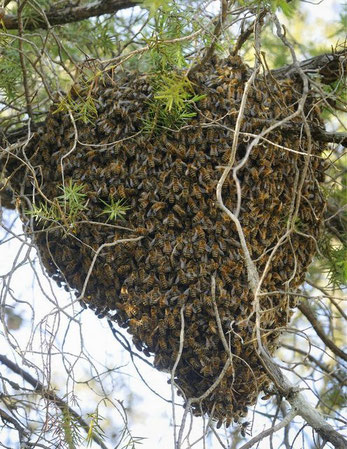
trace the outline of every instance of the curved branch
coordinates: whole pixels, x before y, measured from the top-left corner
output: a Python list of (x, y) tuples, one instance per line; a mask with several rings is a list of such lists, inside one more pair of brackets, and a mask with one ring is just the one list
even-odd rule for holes
[(296, 415), (301, 416), (307, 423), (311, 427), (312, 427), (323, 440), (323, 441), (332, 443), (335, 449), (345, 449), (347, 446), (347, 440), (340, 434), (328, 423), (326, 421), (319, 411), (312, 407), (307, 399), (303, 395), (298, 388), (296, 388), (282, 372), (268, 353), (265, 348), (260, 348), (259, 357), (270, 378), (274, 383), (278, 391), (287, 399)]
[[(113, 14), (120, 10), (133, 7), (141, 3), (139, 0), (103, 0), (78, 6), (67, 6), (63, 8), (56, 8), (53, 6), (48, 10), (42, 16), (38, 15), (27, 19), (25, 23), (25, 30), (47, 29), (47, 22), (44, 16), (45, 15), (51, 26), (56, 25), (61, 25), (81, 21), (93, 17), (100, 16), (106, 14)], [(0, 7), (0, 17), (3, 16), (2, 20), (4, 25), (7, 30), (18, 29), (19, 25), (17, 16), (4, 14), (4, 9)]]
[[(0, 362), (6, 366), (12, 371), (20, 376), (28, 383), (33, 387), (35, 392), (50, 400), (56, 404), (62, 411), (68, 410), (70, 414), (74, 417), (87, 434), (89, 430), (89, 426), (79, 414), (69, 407), (67, 403), (58, 396), (51, 390), (45, 387), (40, 381), (36, 379), (5, 356), (0, 354)], [(101, 439), (97, 435), (93, 434), (92, 439), (103, 449), (107, 449), (107, 448)]]
[(321, 75), (321, 82), (325, 84), (330, 84), (340, 78), (342, 74), (346, 74), (347, 64), (347, 48), (339, 51), (331, 53), (327, 53), (310, 58), (299, 63), (299, 67), (295, 66), (295, 64), (291, 64), (271, 71), (272, 75), (277, 78), (284, 78), (298, 74), (301, 69), (305, 74), (314, 73)]
[(337, 356), (341, 358), (347, 362), (347, 354), (343, 351), (337, 346), (335, 344), (332, 340), (328, 338), (322, 326), (315, 316), (313, 311), (306, 301), (301, 303), (298, 307), (299, 309), (304, 315), (313, 327), (315, 331), (319, 337), (330, 350)]

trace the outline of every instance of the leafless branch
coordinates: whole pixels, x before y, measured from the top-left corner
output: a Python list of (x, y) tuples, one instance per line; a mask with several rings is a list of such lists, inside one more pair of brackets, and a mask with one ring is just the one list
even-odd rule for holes
[(316, 74), (321, 76), (321, 82), (325, 84), (329, 84), (339, 79), (345, 73), (347, 66), (347, 49), (343, 49), (332, 53), (327, 53), (310, 58), (299, 63), (298, 67), (294, 64), (287, 65), (278, 69), (270, 71), (275, 78), (284, 78), (299, 74), (299, 69), (303, 71), (306, 74)]
[[(71, 407), (51, 390), (44, 386), (40, 381), (36, 379), (5, 356), (0, 353), (0, 363), (4, 364), (8, 368), (12, 371), (20, 376), (28, 383), (33, 387), (35, 392), (39, 394), (43, 397), (51, 401), (59, 407), (63, 411), (68, 410), (70, 414), (74, 417), (87, 434), (89, 430), (89, 426), (79, 414), (74, 411)], [(103, 442), (97, 435), (93, 434), (92, 437), (95, 442), (103, 449), (108, 449)]]
[(303, 301), (298, 307), (299, 309), (304, 315), (313, 327), (319, 337), (330, 350), (336, 355), (346, 361), (347, 361), (347, 354), (336, 345), (326, 334), (321, 324), (315, 316), (313, 310), (309, 305), (307, 301)]

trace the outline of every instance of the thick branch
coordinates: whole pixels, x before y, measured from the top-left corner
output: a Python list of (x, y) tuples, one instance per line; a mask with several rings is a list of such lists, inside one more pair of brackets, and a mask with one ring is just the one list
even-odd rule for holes
[[(137, 0), (102, 0), (79, 6), (69, 6), (62, 8), (54, 8), (54, 5), (48, 10), (44, 12), (50, 25), (62, 25), (68, 23), (76, 22), (90, 18), (100, 16), (106, 14), (113, 14), (120, 10), (136, 6), (141, 1)], [(47, 29), (47, 21), (43, 16), (38, 15), (33, 17), (28, 18), (25, 23), (25, 30), (35, 30), (41, 28)], [(18, 23), (17, 16), (5, 14), (3, 18), (4, 25), (7, 30), (18, 29)], [(3, 8), (0, 8), (0, 17), (2, 12), (4, 12)]]
[[(34, 388), (34, 391), (53, 402), (63, 411), (68, 410), (70, 414), (74, 417), (87, 434), (89, 430), (89, 425), (84, 421), (82, 417), (71, 408), (67, 404), (67, 403), (57, 396), (53, 391), (46, 388), (43, 384), (6, 357), (6, 356), (0, 354), (0, 362), (9, 368), (10, 370), (19, 375)], [(107, 449), (107, 448), (101, 439), (97, 435), (93, 434), (92, 439), (103, 449)]]
[(274, 383), (277, 389), (288, 401), (292, 407), (293, 412), (302, 417), (306, 421), (308, 425), (312, 427), (323, 440), (323, 441), (332, 443), (335, 449), (345, 449), (347, 446), (347, 440), (334, 429), (331, 425), (327, 423), (323, 417), (315, 408), (311, 406), (309, 402), (298, 389), (293, 386), (286, 376), (281, 372), (280, 368), (276, 365), (271, 357), (264, 348), (261, 348), (259, 356), (261, 361), (269, 376)]
[(328, 53), (316, 56), (312, 58), (303, 61), (299, 63), (299, 68), (295, 66), (295, 64), (287, 65), (279, 69), (273, 70), (270, 73), (277, 78), (285, 78), (299, 73), (299, 69), (303, 70), (306, 74), (311, 73), (315, 73), (321, 75), (321, 82), (325, 84), (329, 84), (339, 79), (341, 75), (346, 73), (347, 65), (347, 50), (345, 49), (332, 53)]
[(343, 351), (337, 346), (335, 344), (332, 340), (328, 338), (322, 326), (315, 316), (313, 311), (306, 301), (303, 301), (298, 307), (299, 309), (304, 315), (307, 319), (312, 325), (315, 331), (319, 337), (330, 350), (337, 356), (341, 358), (347, 362), (347, 354)]

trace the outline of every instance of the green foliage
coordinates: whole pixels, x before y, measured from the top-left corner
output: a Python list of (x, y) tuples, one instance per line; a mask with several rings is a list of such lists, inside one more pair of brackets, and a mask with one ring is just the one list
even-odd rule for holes
[(77, 447), (83, 440), (80, 429), (80, 424), (75, 416), (71, 415), (67, 406), (62, 411), (61, 423), (61, 427), (64, 433), (64, 440), (68, 448), (69, 449), (77, 449)]
[(30, 216), (38, 222), (38, 223), (42, 221), (58, 221), (59, 219), (59, 212), (55, 204), (48, 205), (47, 203), (41, 202), (38, 205), (34, 204), (32, 205), (31, 210), (26, 210), (25, 213), (26, 215)]
[(321, 256), (320, 258), (322, 267), (327, 274), (330, 282), (334, 287), (347, 285), (347, 155), (345, 154), (337, 158), (332, 167), (327, 173), (328, 179), (332, 179), (323, 192), (327, 199), (328, 204), (330, 208), (329, 214), (332, 219), (327, 220), (326, 230), (321, 241), (319, 243)]
[(58, 196), (58, 200), (65, 210), (68, 209), (70, 216), (73, 217), (86, 208), (84, 199), (85, 201), (86, 194), (82, 192), (85, 188), (85, 184), (79, 184), (73, 183), (72, 179), (70, 179), (68, 185), (63, 186), (58, 188), (64, 192), (61, 196)]
[(111, 203), (107, 203), (104, 201), (100, 199), (101, 202), (106, 206), (100, 215), (103, 214), (109, 215), (107, 221), (112, 220), (116, 220), (119, 218), (124, 220), (124, 217), (126, 213), (126, 211), (130, 209), (130, 206), (125, 205), (123, 200), (122, 199), (115, 201), (114, 198), (111, 198)]
[(0, 34), (0, 46), (4, 46), (0, 51), (0, 93), (8, 103), (18, 96), (18, 90), (21, 85), (22, 81), (22, 73), (19, 58), (19, 54), (16, 48), (14, 42), (11, 43), (8, 39), (1, 39), (1, 31)]
[(132, 436), (129, 430), (125, 428), (125, 432), (122, 436), (121, 443), (122, 441), (124, 445), (120, 446), (120, 449), (135, 449), (140, 445), (141, 445), (143, 440), (145, 440), (145, 438), (144, 437), (140, 437)]
[(187, 65), (185, 53), (191, 45), (189, 41), (176, 40), (185, 36), (192, 31), (188, 16), (180, 11), (174, 3), (162, 2), (153, 19), (153, 31), (150, 37), (145, 39), (150, 49), (146, 56), (151, 78), (154, 94), (148, 105), (148, 114), (143, 120), (144, 129), (146, 133), (152, 134), (163, 128), (176, 130), (197, 114), (193, 111), (193, 104), (202, 99), (205, 95), (196, 95), (192, 84), (182, 71)]
[(164, 106), (166, 111), (171, 112), (175, 108), (180, 111), (181, 111), (185, 108), (186, 102), (192, 95), (193, 91), (191, 82), (185, 77), (180, 76), (174, 73), (169, 76), (167, 75), (162, 75), (159, 82), (159, 86), (156, 90), (154, 97), (154, 99), (159, 101)]
[(277, 9), (278, 9), (282, 11), (284, 15), (288, 18), (292, 18), (294, 16), (296, 8), (295, 2), (290, 2), (290, 3), (286, 0), (270, 0), (270, 7), (274, 13)]
[[(149, 37), (143, 36), (150, 49), (146, 56), (151, 73), (162, 73), (175, 69), (185, 67), (187, 64), (184, 51), (190, 47), (189, 41), (177, 41), (177, 39), (186, 36), (191, 30), (190, 24), (186, 15), (182, 14), (182, 11), (178, 10), (176, 6), (168, 3), (165, 8), (159, 8), (152, 20), (153, 24), (151, 26), (152, 32)], [(173, 42), (167, 43), (168, 39)]]
[(100, 422), (105, 419), (103, 417), (99, 415), (98, 410), (95, 411), (95, 412), (87, 414), (87, 415), (90, 420), (89, 427), (86, 438), (87, 446), (87, 448), (91, 446), (93, 442), (93, 438), (97, 437), (98, 438), (102, 440), (105, 438), (105, 434), (103, 430), (100, 425)]
[(141, 6), (149, 10), (150, 16), (152, 17), (156, 15), (158, 10), (160, 9), (164, 11), (168, 9), (169, 7), (169, 0), (142, 0), (142, 2)]
[(84, 124), (93, 123), (97, 115), (97, 110), (95, 104), (96, 103), (89, 92), (85, 98), (75, 90), (77, 94), (77, 100), (73, 100), (71, 92), (61, 99), (60, 103), (59, 103), (55, 113), (69, 111), (73, 113), (75, 120), (81, 120)]
[(58, 188), (63, 191), (63, 194), (57, 197), (54, 201), (49, 204), (46, 202), (41, 202), (37, 205), (33, 203), (31, 210), (28, 210), (24, 213), (34, 218), (37, 222), (44, 221), (50, 224), (54, 222), (59, 222), (66, 226), (74, 226), (78, 217), (86, 207), (85, 194), (81, 191), (86, 187), (82, 184), (76, 184), (70, 179), (67, 185)]

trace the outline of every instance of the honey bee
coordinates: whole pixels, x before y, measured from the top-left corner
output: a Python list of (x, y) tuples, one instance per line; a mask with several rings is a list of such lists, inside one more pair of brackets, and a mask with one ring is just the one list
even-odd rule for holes
[(118, 196), (122, 199), (125, 199), (126, 198), (126, 194), (124, 186), (121, 183), (117, 188), (117, 192)]
[(132, 317), (136, 315), (138, 313), (138, 309), (135, 305), (127, 303), (128, 304), (125, 304), (123, 308), (128, 317)]
[(159, 282), (160, 286), (163, 290), (167, 290), (168, 286), (168, 284), (165, 274), (161, 273), (159, 275)]
[(153, 204), (151, 208), (154, 211), (152, 212), (157, 212), (165, 208), (166, 207), (166, 203), (164, 202), (157, 202)]
[(200, 200), (202, 196), (201, 187), (197, 186), (199, 185), (195, 183), (194, 185), (193, 183), (192, 191), (192, 195), (199, 200)]
[(202, 211), (198, 211), (200, 212), (197, 212), (195, 216), (194, 216), (192, 221), (193, 221), (194, 225), (195, 224), (201, 223), (204, 217), (204, 215)]
[[(193, 309), (196, 313), (200, 313), (201, 311), (201, 303), (199, 299), (194, 299), (193, 304), (192, 302)], [(192, 292), (192, 289), (191, 290)]]
[(193, 308), (192, 304), (187, 304), (184, 311), (186, 316), (189, 318), (192, 316), (193, 312)]
[(167, 350), (167, 344), (166, 340), (163, 336), (159, 336), (158, 341), (159, 347), (163, 350)]
[(214, 374), (214, 372), (212, 366), (209, 364), (207, 364), (200, 369), (200, 373), (204, 376), (213, 376)]
[(155, 283), (156, 282), (156, 278), (154, 274), (152, 273), (150, 273), (144, 281), (144, 282), (148, 288), (154, 287), (153, 286)]
[(167, 322), (170, 329), (174, 329), (175, 327), (175, 316), (171, 313), (169, 314), (168, 314), (167, 318)]
[(206, 250), (206, 241), (204, 240), (198, 240), (197, 245), (197, 252), (199, 255), (203, 254)]
[(171, 184), (173, 192), (176, 193), (178, 193), (182, 188), (182, 187), (179, 181), (178, 177), (174, 176), (172, 180), (172, 184)]
[(169, 213), (167, 217), (163, 220), (163, 224), (167, 224), (169, 227), (173, 227), (178, 224), (179, 224), (179, 220), (177, 219), (173, 213)]
[(178, 215), (182, 217), (185, 216), (185, 211), (177, 204), (176, 203), (173, 207), (173, 209)]
[(166, 240), (163, 243), (163, 253), (168, 255), (171, 254), (172, 250), (172, 249), (170, 241)]

